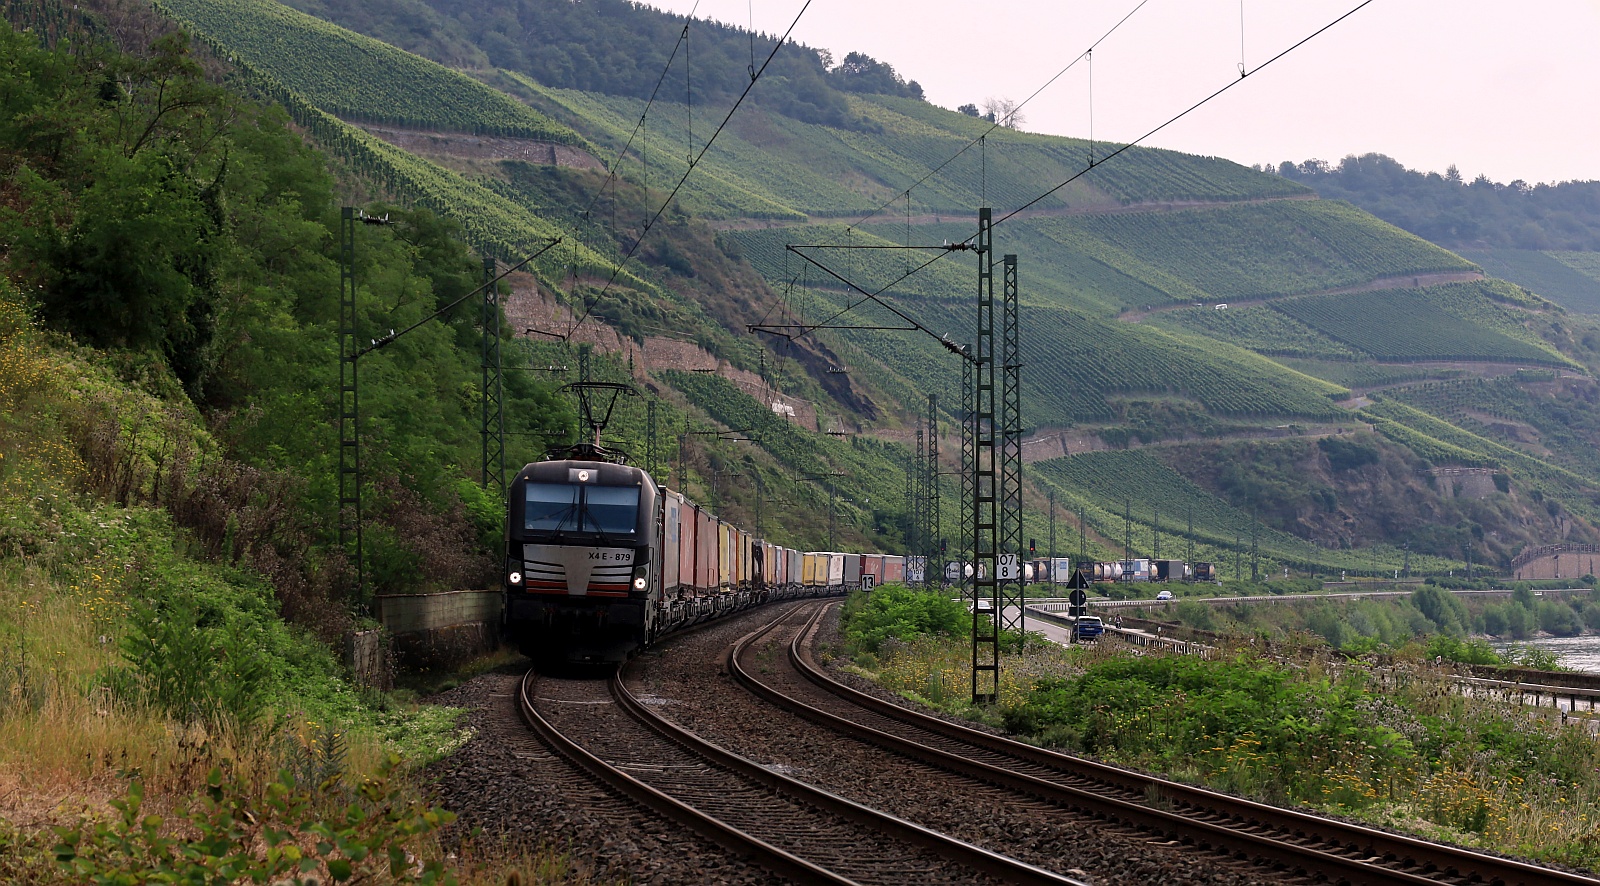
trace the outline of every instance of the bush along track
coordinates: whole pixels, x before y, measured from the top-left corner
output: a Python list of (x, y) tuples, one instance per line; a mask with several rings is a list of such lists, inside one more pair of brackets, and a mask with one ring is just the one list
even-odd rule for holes
[[(1224, 643), (1213, 658), (1133, 652), (1110, 642), (1071, 648), (1036, 641), (1007, 647), (997, 707), (969, 707), (970, 644), (963, 629), (950, 637), (932, 625), (919, 629), (903, 604), (847, 605), (841, 629), (852, 671), (925, 704), (1002, 728), (1030, 741), (1268, 802), (1311, 808), (1462, 844), (1587, 868), (1600, 863), (1600, 823), (1591, 812), (1600, 796), (1600, 742), (1585, 731), (1491, 701), (1464, 698), (1450, 687), (1451, 672), (1429, 664), (1435, 646), (1409, 648), (1379, 668), (1331, 655), (1315, 643), (1264, 653), (1262, 645)], [(900, 625), (893, 639), (877, 639), (887, 625)]]

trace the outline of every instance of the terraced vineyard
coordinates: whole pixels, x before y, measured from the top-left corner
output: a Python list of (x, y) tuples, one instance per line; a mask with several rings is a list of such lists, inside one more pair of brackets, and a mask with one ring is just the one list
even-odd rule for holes
[(1411, 448), (1422, 457), (1439, 464), (1500, 467), (1510, 473), (1513, 486), (1536, 491), (1543, 497), (1557, 501), (1569, 509), (1590, 519), (1600, 516), (1600, 506), (1594, 494), (1595, 484), (1591, 477), (1474, 433), (1410, 405), (1392, 396), (1374, 396), (1371, 404), (1360, 411), (1362, 417), (1384, 435)]
[[(1233, 161), (1152, 148), (1135, 148), (1094, 169), (1079, 180), (1122, 203), (1202, 201), (1215, 202), (1309, 195), (1310, 191), (1282, 177), (1263, 176)], [(1019, 205), (1042, 190), (1079, 172), (1088, 162), (1090, 143), (1085, 140), (997, 129), (990, 132), (987, 141), (988, 182), (986, 192), (974, 166), (965, 192), (951, 192), (957, 202), (944, 209), (964, 214), (986, 201), (998, 209)], [(902, 188), (921, 177), (976, 135), (989, 131), (989, 124), (913, 99), (874, 95), (860, 98), (885, 110), (880, 113), (863, 106), (856, 109), (894, 136), (923, 132), (936, 135), (939, 140), (933, 153), (911, 158), (921, 166), (903, 170), (910, 178), (896, 187)], [(1119, 146), (1101, 141), (1094, 144), (1095, 156), (1101, 159)], [(1066, 190), (1059, 195), (1068, 206), (1082, 203)], [(1014, 182), (1021, 184), (1021, 191), (1010, 191)]]
[[(868, 122), (865, 129), (842, 129), (802, 123), (756, 105), (746, 106), (719, 138), (685, 189), (684, 204), (711, 218), (802, 219), (809, 216), (850, 217), (871, 211), (942, 164), (943, 172), (912, 193), (911, 212), (918, 217), (933, 213), (968, 217), (983, 200), (996, 207), (1023, 204), (1048, 186), (1079, 173), (1088, 158), (1086, 141), (996, 130), (983, 143), (945, 164), (990, 124), (914, 100), (880, 96), (849, 96), (851, 115)], [(1039, 204), (1043, 208), (1158, 200), (1225, 201), (1309, 194), (1285, 178), (1262, 176), (1232, 162), (1151, 149), (1133, 150)], [(503, 73), (539, 108), (581, 130), (612, 153), (628, 139), (643, 115), (643, 100), (545, 87), (519, 74)], [(652, 106), (647, 123), (622, 166), (628, 177), (675, 182), (685, 168), (691, 143), (685, 106), (666, 95)], [(720, 120), (725, 108), (694, 108), (695, 121)], [(885, 209), (884, 222), (906, 215), (904, 200)], [(696, 147), (711, 133), (710, 122), (696, 123)]]
[[(789, 478), (768, 478), (766, 493), (804, 498), (809, 510), (826, 512), (828, 497), (826, 486), (796, 481), (798, 476), (822, 476), (839, 470), (836, 504), (842, 522), (868, 523), (875, 514), (880, 519), (897, 519), (903, 498), (906, 448), (864, 435), (840, 438), (804, 429), (772, 411), (729, 380), (715, 375), (669, 371), (661, 377), (725, 427), (749, 430), (740, 434), (760, 441), (761, 447), (794, 475)], [(747, 465), (740, 483), (747, 488), (753, 485)], [(811, 544), (821, 544), (813, 534)]]
[[(1290, 295), (1364, 284), (1378, 278), (1474, 269), (1468, 262), (1338, 202), (1281, 200), (1164, 212), (1106, 213), (1009, 221), (996, 229), (997, 249), (1026, 256), (1030, 266), (1052, 269), (1031, 278), (1024, 292), (1046, 301), (1104, 313), (1180, 302), (1212, 304), (1262, 296)], [(976, 222), (964, 220), (920, 230), (925, 242), (958, 241), (971, 237)], [(888, 223), (871, 229), (891, 242), (903, 242), (905, 230)]]
[(346, 120), (448, 131), (529, 138), (580, 146), (587, 144), (576, 133), (503, 94), (457, 72), (269, 0), (160, 0), (159, 6), (224, 48), (227, 56), (240, 59), (284, 84), (324, 111)]
[[(1158, 274), (1180, 280), (1212, 301), (1302, 293), (1364, 283), (1378, 277), (1469, 270), (1473, 266), (1454, 255), (1342, 203), (1327, 201), (1281, 201), (1176, 212), (1104, 215), (1039, 222), (1043, 232), (1094, 256), (1108, 250), (1118, 256), (1117, 267), (1161, 289)], [(1172, 298), (1189, 301), (1190, 293), (1168, 290)]]
[[(1484, 297), (1484, 284), (1456, 284), (1417, 290), (1397, 290), (1308, 297), (1271, 302), (1273, 308), (1338, 341), (1382, 360), (1453, 360), (1515, 362), (1556, 366), (1568, 366), (1571, 362), (1550, 348), (1507, 333), (1512, 329), (1528, 336), (1505, 311)], [(1487, 327), (1489, 323), (1506, 328), (1507, 332)]]
[(1591, 255), (1586, 253), (1547, 253), (1533, 250), (1499, 249), (1470, 250), (1462, 249), (1459, 253), (1482, 266), (1488, 274), (1513, 282), (1553, 301), (1572, 311), (1582, 313), (1600, 313), (1600, 280), (1560, 257), (1564, 255)]
[[(1164, 555), (1182, 557), (1187, 553), (1187, 521), (1193, 518), (1196, 559), (1218, 562), (1230, 579), (1237, 544), (1246, 545), (1245, 564), (1254, 521), (1250, 515), (1195, 484), (1146, 453), (1136, 450), (1088, 452), (1034, 463), (1027, 468), (1032, 476), (1057, 489), (1073, 509), (1081, 504), (1093, 529), (1108, 539), (1124, 539), (1125, 516), (1131, 511), (1136, 556), (1152, 555), (1154, 520), (1159, 511)], [(1388, 571), (1400, 565), (1403, 553), (1390, 549), (1356, 552), (1321, 548), (1295, 536), (1256, 525), (1257, 546), (1269, 575), (1286, 565), (1295, 570), (1346, 570), (1358, 574)], [(1450, 564), (1439, 559), (1422, 568), (1448, 569)], [(1110, 552), (1120, 559), (1121, 549)], [(1416, 556), (1412, 567), (1420, 567)]]
[[(1334, 401), (1346, 393), (1345, 389), (1290, 370), (1234, 345), (1101, 319), (1058, 308), (1026, 305), (1023, 310), (1023, 399), (1027, 405), (1026, 426), (1061, 425), (1119, 420), (1121, 412), (1112, 401), (1143, 398), (1188, 400), (1215, 416), (1325, 419), (1345, 416)], [(949, 403), (959, 402), (959, 363), (922, 332), (837, 331), (892, 372), (913, 382), (914, 387), (939, 393)], [(951, 330), (953, 340), (966, 340), (974, 320), (970, 309), (951, 301), (915, 303), (914, 314), (934, 331)], [(841, 294), (816, 290), (809, 303), (812, 316), (824, 316), (843, 307)], [(850, 323), (896, 325), (896, 317), (865, 310), (848, 315)]]
[(1578, 251), (1547, 251), (1546, 255), (1557, 260), (1593, 280), (1600, 282), (1600, 252)]
[[(1309, 292), (1361, 284), (1387, 276), (1471, 270), (1474, 265), (1340, 203), (1291, 200), (1220, 206), (1174, 212), (1144, 212), (1014, 220), (996, 228), (996, 249), (1024, 256), (1024, 301), (1107, 315), (1126, 309), (1183, 302), (1211, 305), (1241, 298)], [(883, 246), (961, 242), (973, 237), (976, 217), (911, 228), (886, 220), (845, 237), (842, 226), (822, 225), (729, 233), (769, 280), (783, 279), (784, 243), (830, 243)], [(831, 251), (818, 257), (872, 291), (898, 278), (906, 268), (930, 257), (924, 253)], [(894, 288), (908, 298), (964, 296), (976, 286), (969, 259), (960, 256), (944, 260)], [(1327, 356), (1352, 352), (1348, 346), (1304, 330), (1293, 334), (1298, 343), (1280, 351), (1297, 355)], [(1281, 321), (1261, 330), (1263, 342), (1286, 334), (1293, 321)]]
[(1368, 388), (1428, 379), (1448, 379), (1461, 376), (1463, 371), (1458, 369), (1411, 365), (1384, 364), (1369, 362), (1330, 361), (1311, 359), (1279, 358), (1277, 362), (1304, 374), (1353, 389)]
[[(1589, 475), (1600, 475), (1600, 449), (1595, 448), (1600, 436), (1600, 421), (1586, 406), (1596, 393), (1592, 382), (1576, 380), (1553, 386), (1546, 379), (1508, 376), (1491, 379), (1463, 379), (1415, 385), (1390, 392), (1392, 398), (1448, 420), (1457, 427), (1509, 447), (1529, 453), (1560, 466)], [(1531, 390), (1529, 382), (1556, 390)]]
[(1221, 311), (1211, 304), (1151, 315), (1144, 322), (1152, 326), (1196, 333), (1275, 357), (1312, 358), (1327, 361), (1354, 361), (1364, 359), (1364, 354), (1268, 306), (1258, 305), (1233, 306)]

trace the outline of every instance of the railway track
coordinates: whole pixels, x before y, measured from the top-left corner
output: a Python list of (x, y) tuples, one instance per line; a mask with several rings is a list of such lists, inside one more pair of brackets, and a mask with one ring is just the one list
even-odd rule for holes
[(786, 878), (799, 882), (838, 884), (983, 884), (988, 883), (1073, 884), (1077, 881), (962, 842), (804, 784), (700, 740), (694, 734), (660, 718), (628, 690), (621, 669), (608, 681), (550, 679), (529, 672), (520, 683), (517, 700), (524, 719), (556, 753), (598, 780), (679, 825)]
[(827, 607), (816, 605), (809, 623), (795, 634), (783, 656), (766, 655), (755, 666), (757, 643), (777, 622), (729, 647), (727, 663), (731, 677), (760, 697), (814, 723), (914, 760), (1078, 814), (1141, 830), (1164, 839), (1250, 861), (1291, 877), (1355, 884), (1598, 884), (1590, 877), (1258, 803), (1041, 749), (922, 714), (849, 688), (827, 676), (811, 657), (810, 642)]

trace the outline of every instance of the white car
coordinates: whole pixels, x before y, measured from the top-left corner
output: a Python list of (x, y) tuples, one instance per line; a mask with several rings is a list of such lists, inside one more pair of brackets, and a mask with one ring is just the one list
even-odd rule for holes
[(1168, 590), (1162, 590), (1156, 595), (1155, 599), (1158, 601), (1169, 601), (1174, 599), (1174, 596), (1172, 592)]

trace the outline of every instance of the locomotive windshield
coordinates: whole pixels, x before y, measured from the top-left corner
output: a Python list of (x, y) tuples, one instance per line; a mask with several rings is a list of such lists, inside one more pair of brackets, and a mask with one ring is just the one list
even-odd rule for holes
[(640, 488), (636, 486), (608, 486), (530, 482), (525, 485), (524, 530), (558, 532), (591, 532), (609, 536), (634, 534), (637, 528)]

